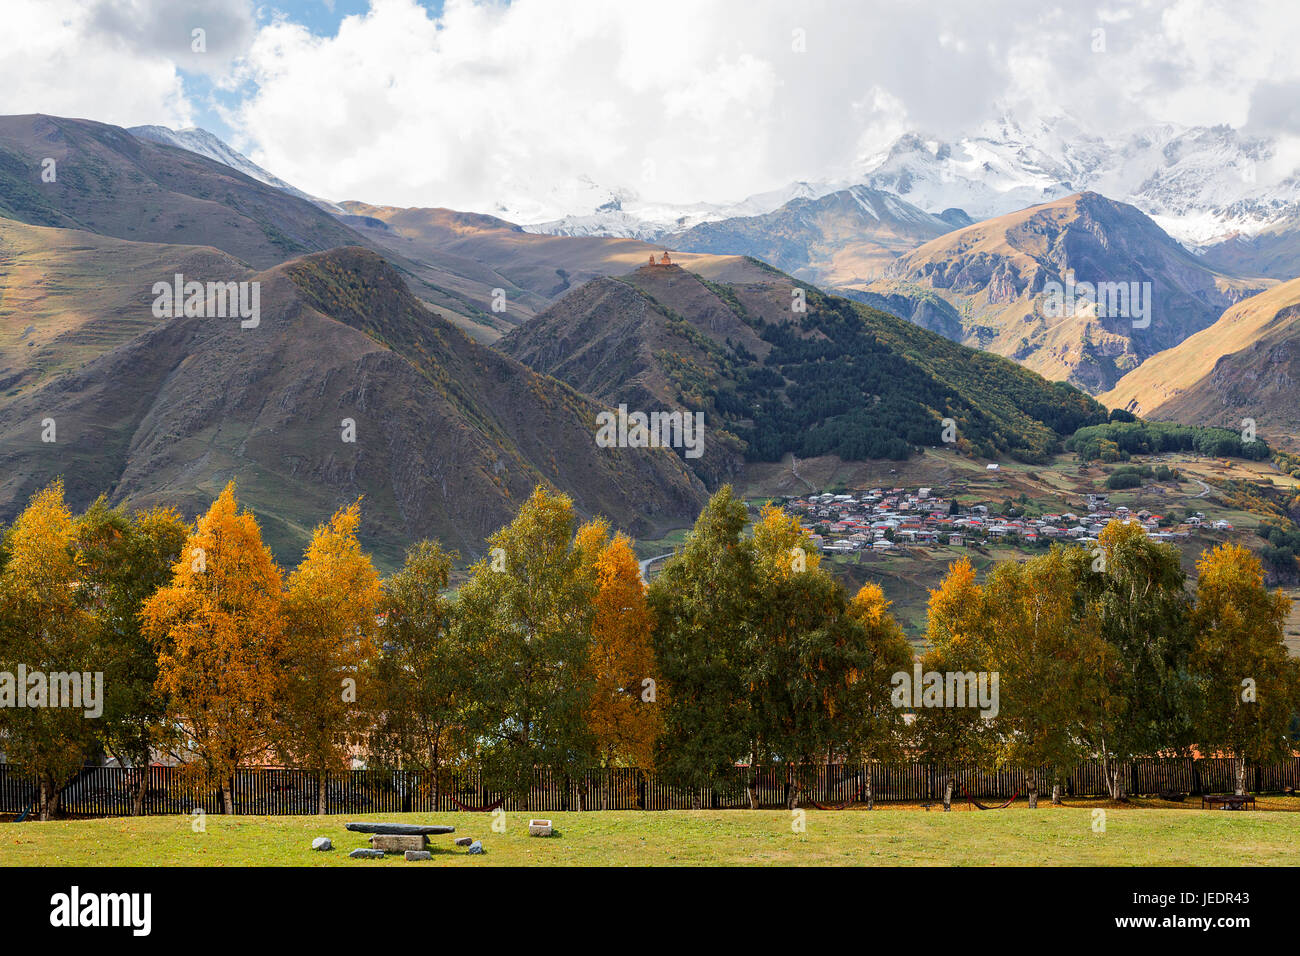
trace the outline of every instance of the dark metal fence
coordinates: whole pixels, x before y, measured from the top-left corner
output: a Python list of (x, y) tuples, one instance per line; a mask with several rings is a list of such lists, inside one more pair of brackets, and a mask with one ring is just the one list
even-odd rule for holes
[[(555, 812), (582, 809), (644, 810), (748, 808), (747, 768), (736, 768), (732, 778), (719, 786), (696, 791), (670, 785), (654, 772), (619, 768), (574, 775), (538, 769), (528, 796), (496, 794), (485, 788), (476, 772), (451, 775), (439, 786), (418, 772), (358, 770), (326, 774), (326, 813), (452, 812), (501, 806), (508, 811)], [(844, 764), (805, 769), (800, 776), (803, 803), (839, 804), (864, 797), (867, 771), (876, 802), (941, 800), (949, 772), (935, 765), (914, 762), (898, 764)], [(320, 791), (318, 774), (306, 770), (261, 768), (236, 773), (232, 786), (234, 813), (254, 815), (307, 815), (316, 813)], [(1126, 792), (1140, 796), (1173, 792), (1192, 794), (1232, 792), (1236, 783), (1233, 760), (1226, 758), (1149, 758), (1132, 761), (1127, 767)], [(60, 812), (76, 816), (121, 816), (133, 814), (144, 772), (122, 767), (85, 768), (61, 790)], [(224, 812), (218, 787), (175, 767), (150, 767), (139, 811), (148, 815)], [(953, 773), (954, 799), (1007, 797), (1027, 792), (1025, 770), (1009, 768), (990, 772), (962, 768)], [(1300, 788), (1300, 756), (1280, 764), (1247, 767), (1247, 788), (1254, 793), (1278, 793)], [(0, 763), (0, 814), (20, 814), (33, 807), (38, 791), (37, 782)], [(1105, 796), (1108, 792), (1101, 761), (1088, 759), (1060, 778), (1064, 795), (1074, 797)], [(760, 806), (786, 806), (793, 783), (786, 768), (758, 772), (755, 791)], [(1038, 773), (1039, 793), (1050, 794), (1054, 776), (1048, 768)]]

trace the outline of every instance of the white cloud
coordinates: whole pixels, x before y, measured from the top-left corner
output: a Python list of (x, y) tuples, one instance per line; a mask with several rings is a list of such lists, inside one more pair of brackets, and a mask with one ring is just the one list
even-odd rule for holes
[[(1268, 137), (1297, 138), (1300, 62), (1292, 56), (1300, 30), (1300, 8), (1286, 0), (1242, 4), (1233, 0), (1119, 0), (1044, 6), (1040, 0), (935, 0), (926, 4), (701, 0), (612, 3), (607, 0), (449, 0), (438, 17), (413, 0), (372, 0), (368, 13), (343, 19), (335, 35), (319, 36), (268, 5), (255, 20), (248, 0), (9, 0), (0, 48), (0, 109), (57, 112), (117, 122), (183, 125), (194, 115), (180, 76), (199, 70), (238, 99), (221, 114), (236, 132), (234, 145), (286, 180), (317, 195), (405, 205), (441, 205), (490, 211), (498, 198), (574, 194), (581, 180), (636, 189), (649, 201), (733, 200), (799, 179), (842, 179), (905, 130), (952, 140), (1010, 108), (1023, 122), (1069, 113), (1087, 129), (1114, 140), (1144, 123), (1231, 124)], [(189, 22), (207, 21), (210, 56), (197, 63), (184, 45)], [(1094, 52), (1098, 29), (1105, 30), (1105, 52)], [(796, 30), (805, 38), (806, 53), (791, 42)]]
[(187, 0), (183, 4), (171, 0), (87, 0), (87, 32), (95, 34), (101, 44), (107, 46), (115, 44), (132, 54), (168, 58), (186, 72), (219, 75), (228, 71), (234, 58), (242, 54), (252, 40), (255, 24), (251, 0)]
[(155, 123), (184, 126), (192, 122), (193, 110), (184, 93), (181, 78), (171, 57), (160, 51), (137, 48), (104, 30), (96, 21), (96, 7), (76, 0), (6, 0), (4, 7), (4, 30), (0, 32), (0, 113), (41, 113), (87, 118), (120, 125)]

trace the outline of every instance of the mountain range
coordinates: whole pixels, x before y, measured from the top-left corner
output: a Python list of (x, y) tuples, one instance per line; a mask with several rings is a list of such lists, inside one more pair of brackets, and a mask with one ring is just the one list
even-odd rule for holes
[[(703, 500), (704, 487), (669, 450), (595, 448), (589, 424), (601, 407), (590, 399), (470, 339), (415, 298), (395, 270), (372, 251), (354, 246), (299, 257), (258, 272), (211, 248), (139, 243), (0, 220), (5, 295), (1, 305), (0, 512), (11, 517), (34, 491), (61, 474), (71, 501), (83, 505), (101, 493), (136, 506), (166, 502), (196, 513), (233, 477), (265, 525), (268, 541), (282, 558), (294, 558), (312, 524), (344, 501), (365, 496), (367, 542), (387, 564), (397, 563), (405, 542), (431, 535), (472, 555), (540, 480), (570, 493), (583, 509), (645, 532), (690, 518)], [(189, 281), (260, 282), (260, 322), (252, 329), (233, 319), (154, 316), (150, 288), (179, 270)]]
[[(1078, 426), (1105, 421), (1107, 405), (1171, 420), (1226, 423), (1249, 416), (1283, 440), (1293, 427), (1292, 325), (1300, 306), (1292, 264), (1297, 244), (1289, 217), (1195, 253), (1137, 204), (1067, 185), (1144, 167), (1154, 148), (1171, 160), (1143, 180), (1143, 201), (1167, 214), (1186, 183), (1185, 210), (1225, 191), (1203, 177), (1212, 150), (1267, 161), (1268, 150), (1225, 131), (1176, 133), (1116, 148), (1059, 130), (1071, 162), (1053, 165), (1048, 133), (1009, 127), (956, 145), (898, 141), (865, 184), (808, 184), (733, 206), (698, 207), (641, 236), (541, 230), (496, 216), (441, 208), (409, 209), (308, 196), (203, 131), (120, 127), (35, 114), (0, 119), (0, 518), (10, 518), (38, 486), (62, 474), (75, 505), (101, 494), (136, 506), (168, 501), (193, 514), (233, 476), (280, 558), (292, 561), (314, 522), (336, 505), (365, 496), (367, 545), (390, 567), (414, 538), (434, 535), (471, 557), (539, 480), (570, 493), (582, 514), (602, 514), (637, 536), (652, 536), (692, 518), (710, 489), (782, 458), (901, 459), (951, 440), (960, 452), (982, 458), (1045, 462)], [(680, 448), (600, 447), (593, 438), (599, 414), (618, 408), (704, 414), (708, 433), (698, 458)], [(200, 281), (258, 283), (262, 312), (258, 325), (151, 310), (151, 289), (178, 274)], [(1078, 282), (1120, 282), (1147, 290), (1145, 315), (1112, 315), (1087, 302), (1052, 312), (1053, 287)], [(1011, 211), (973, 221), (969, 213), (1029, 199)]]
[[(136, 506), (168, 501), (193, 514), (232, 476), (265, 523), (276, 554), (291, 559), (315, 519), (360, 494), (367, 500), (367, 544), (390, 566), (413, 538), (432, 534), (472, 555), (538, 480), (569, 492), (583, 513), (607, 515), (619, 526), (644, 537), (694, 516), (708, 490), (752, 461), (773, 461), (788, 453), (902, 457), (939, 442), (943, 418), (952, 417), (968, 452), (1040, 460), (1080, 423), (1105, 417), (1101, 406), (1067, 386), (1050, 383), (1002, 358), (966, 349), (903, 320), (822, 292), (752, 257), (679, 253), (679, 265), (649, 265), (652, 247), (634, 240), (531, 235), (502, 220), (444, 210), (401, 210), (343, 202), (337, 211), (189, 150), (91, 121), (29, 116), (0, 118), (0, 462), (0, 515), (11, 517), (37, 487), (62, 474), (74, 505), (101, 494)], [(707, 414), (706, 452), (698, 461), (670, 448), (603, 448), (592, 439), (600, 411), (628, 403)], [(261, 319), (250, 329), (235, 320), (159, 313), (150, 299), (178, 273), (187, 281), (258, 284)], [(55, 157), (58, 177), (45, 183), (40, 174), (43, 156)], [(508, 309), (494, 312), (489, 303), (501, 290)], [(459, 314), (442, 310), (438, 297), (460, 305)]]
[(801, 181), (732, 203), (658, 204), (642, 200), (633, 188), (602, 187), (585, 178), (567, 188), (552, 187), (540, 205), (504, 199), (496, 211), (534, 231), (571, 235), (622, 235), (657, 241), (705, 222), (767, 214), (792, 201), (814, 199), (855, 186), (890, 193), (930, 214), (961, 208), (973, 221), (991, 218), (1080, 192), (1093, 191), (1137, 207), (1188, 248), (1203, 250), (1238, 237), (1253, 236), (1294, 218), (1300, 210), (1300, 176), (1285, 164), (1285, 152), (1280, 143), (1223, 126), (1195, 127), (1164, 124), (1137, 129), (1118, 136), (1109, 130), (1102, 136), (1067, 114), (1023, 123), (1009, 112), (954, 140), (915, 132), (902, 133), (877, 153), (861, 156), (850, 179)]

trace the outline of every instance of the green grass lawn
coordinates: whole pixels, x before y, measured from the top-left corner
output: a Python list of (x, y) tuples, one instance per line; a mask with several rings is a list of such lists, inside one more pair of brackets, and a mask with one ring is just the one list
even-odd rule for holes
[[(454, 824), (459, 835), (481, 838), (487, 854), (473, 857), (451, 844), (454, 837), (430, 837), (435, 859), (427, 863), (406, 863), (400, 855), (377, 861), (349, 860), (346, 852), (366, 844), (366, 837), (343, 829), (350, 817), (206, 817), (206, 832), (193, 833), (189, 816), (103, 819), (0, 825), (0, 865), (147, 866), (172, 865), (332, 866), (653, 865), (1300, 865), (1300, 806), (1297, 798), (1261, 798), (1258, 812), (1201, 811), (1194, 797), (1185, 807), (1148, 800), (1120, 808), (1097, 800), (1029, 811), (1022, 802), (1004, 811), (977, 812), (962, 805), (947, 814), (913, 807), (839, 811), (807, 810), (804, 833), (793, 832), (790, 811), (618, 811), (548, 814), (559, 834), (551, 838), (529, 838), (526, 813), (506, 813), (506, 833), (493, 833), (488, 814), (364, 815), (357, 819)], [(335, 850), (314, 853), (309, 846), (315, 836), (330, 836)], [(1105, 808), (1105, 832), (1094, 832), (1092, 808)]]

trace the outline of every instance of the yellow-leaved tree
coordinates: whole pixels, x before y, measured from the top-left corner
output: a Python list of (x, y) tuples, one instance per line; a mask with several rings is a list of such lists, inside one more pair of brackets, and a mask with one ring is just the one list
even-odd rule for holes
[(290, 576), (284, 601), (285, 637), (284, 657), (287, 684), (276, 749), (291, 763), (317, 773), (317, 813), (327, 813), (327, 772), (347, 769), (352, 750), (362, 742), (367, 728), (367, 712), (358, 701), (358, 682), (364, 674), (363, 666), (377, 655), (377, 615), (382, 596), (380, 580), (372, 562), (359, 543), (360, 501), (336, 512), (328, 523), (318, 526), (298, 568)]
[[(889, 611), (891, 603), (885, 598), (882, 588), (874, 582), (866, 582), (849, 602), (846, 615), (862, 629), (867, 652), (865, 669), (853, 675), (855, 685), (861, 689), (855, 697), (856, 711), (853, 722), (860, 735), (854, 742), (854, 755), (869, 761), (890, 762), (898, 759), (904, 754), (907, 732), (903, 709), (892, 705), (891, 682), (895, 674), (912, 670), (913, 651), (899, 623)], [(861, 783), (868, 809), (874, 809), (874, 793), (869, 764)]]
[(145, 632), (159, 651), (157, 689), (168, 699), (167, 720), (170, 742), (219, 786), (225, 812), (233, 813), (232, 776), (246, 762), (266, 759), (275, 738), (275, 717), (286, 694), (282, 573), (262, 540), (258, 524), (251, 512), (239, 512), (232, 480), (197, 523), (173, 569), (171, 581), (148, 599), (141, 612)]
[(1202, 554), (1199, 560), (1196, 600), (1191, 619), (1195, 642), (1189, 663), (1200, 693), (1201, 705), (1197, 721), (1198, 741), (1206, 756), (1219, 751), (1234, 758), (1236, 793), (1243, 794), (1248, 763), (1289, 758), (1293, 748), (1286, 733), (1300, 699), (1300, 663), (1290, 657), (1283, 642), (1284, 625), (1291, 603), (1281, 591), (1268, 591), (1259, 560), (1247, 548), (1226, 543)]
[(1000, 561), (988, 575), (984, 589), (986, 665), (1000, 677), (1000, 699), (994, 726), (999, 760), (1024, 768), (1029, 808), (1035, 809), (1041, 784), (1039, 767), (1052, 768), (1053, 801), (1059, 804), (1061, 783), (1079, 758), (1087, 754), (1082, 735), (1095, 722), (1104, 699), (1103, 674), (1110, 668), (1111, 647), (1100, 637), (1100, 623), (1088, 604), (1077, 599), (1083, 576), (1090, 573), (1091, 555), (1080, 548), (1064, 549), (1055, 544), (1048, 553), (1023, 562)]
[[(97, 620), (91, 609), (92, 596), (82, 582), (82, 568), (76, 556), (76, 524), (66, 504), (60, 479), (34, 496), (6, 535), (7, 560), (0, 576), (0, 669), (7, 679), (0, 686), (0, 730), (7, 761), (38, 778), (40, 819), (46, 820), (58, 809), (59, 791), (79, 768), (93, 744), (97, 721), (86, 713), (94, 710), (61, 699), (73, 680), (83, 686), (88, 675), (103, 669), (96, 652)], [(92, 687), (81, 686), (81, 703), (87, 703), (85, 695)]]
[[(975, 570), (968, 559), (964, 557), (949, 565), (948, 573), (938, 588), (930, 591), (927, 622), (927, 641), (930, 647), (921, 660), (922, 672), (943, 674), (987, 671), (987, 648), (985, 640), (985, 593), (976, 581)], [(920, 753), (939, 767), (942, 775), (944, 809), (950, 811), (957, 769), (968, 766), (987, 766), (991, 761), (993, 740), (989, 721), (983, 719), (978, 710), (968, 707), (922, 706), (915, 709), (914, 736)], [(914, 678), (894, 688), (899, 700), (906, 698), (905, 690), (912, 689), (912, 702), (925, 697), (913, 686)]]
[(879, 642), (892, 622), (883, 603), (870, 627), (853, 615), (843, 588), (822, 564), (813, 542), (795, 517), (768, 503), (761, 511), (752, 532), (753, 590), (743, 633), (749, 634), (742, 672), (749, 685), (750, 768), (747, 787), (751, 807), (758, 807), (757, 781), (762, 774), (784, 775), (789, 807), (796, 807), (823, 766), (844, 766), (859, 759), (871, 732), (874, 689), (867, 684), (878, 664)]

